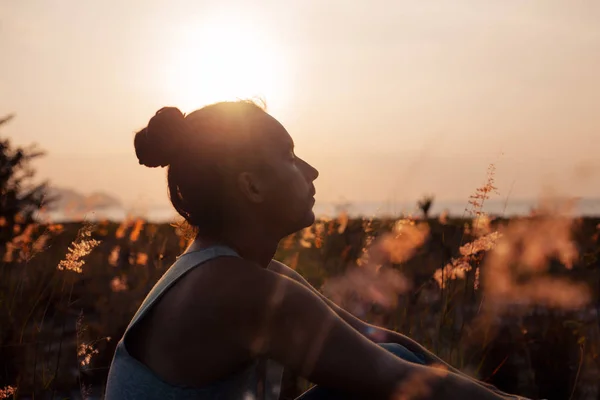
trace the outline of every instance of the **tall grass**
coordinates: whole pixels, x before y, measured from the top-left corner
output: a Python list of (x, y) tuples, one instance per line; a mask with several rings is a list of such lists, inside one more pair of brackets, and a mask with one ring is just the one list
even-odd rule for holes
[[(533, 398), (592, 399), (600, 396), (599, 313), (600, 263), (599, 220), (575, 218), (567, 208), (544, 202), (531, 216), (509, 220), (484, 214), (485, 201), (495, 192), (492, 168), (485, 183), (471, 198), (464, 218), (351, 219), (343, 212), (338, 219), (320, 219), (312, 226), (283, 240), (275, 257), (293, 267), (336, 302), (363, 319), (409, 335), (453, 365), (504, 390)], [(138, 218), (119, 222), (54, 224), (42, 223), (16, 227), (14, 237), (1, 255), (0, 306), (0, 398), (37, 397), (100, 397), (116, 344), (144, 296), (189, 242), (181, 231), (168, 224), (150, 224)], [(301, 389), (298, 378), (287, 374), (284, 398), (293, 397)]]

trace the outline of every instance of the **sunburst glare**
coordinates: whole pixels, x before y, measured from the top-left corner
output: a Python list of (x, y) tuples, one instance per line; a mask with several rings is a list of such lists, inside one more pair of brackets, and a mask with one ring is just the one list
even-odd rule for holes
[(177, 44), (167, 62), (166, 87), (170, 100), (186, 112), (217, 101), (232, 100), (243, 98), (260, 98), (279, 109), (284, 99), (284, 94), (288, 93), (284, 52), (277, 49), (275, 38), (263, 30), (261, 24), (226, 14), (222, 16), (208, 16), (202, 20), (182, 26), (179, 31)]

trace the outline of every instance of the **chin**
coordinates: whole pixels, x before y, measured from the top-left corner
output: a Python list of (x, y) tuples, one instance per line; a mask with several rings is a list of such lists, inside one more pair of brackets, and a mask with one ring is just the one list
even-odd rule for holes
[(306, 223), (304, 227), (307, 227), (312, 225), (315, 223), (316, 217), (313, 211), (311, 210), (310, 210), (306, 218)]
[(305, 228), (309, 227), (313, 225), (316, 219), (314, 212), (311, 210), (296, 220), (296, 223), (293, 224), (293, 228), (288, 231), (291, 231), (287, 234), (292, 234), (301, 230)]

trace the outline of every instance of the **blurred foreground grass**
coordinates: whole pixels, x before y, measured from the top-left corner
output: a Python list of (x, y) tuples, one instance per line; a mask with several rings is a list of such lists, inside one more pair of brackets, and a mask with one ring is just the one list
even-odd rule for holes
[[(343, 215), (334, 220), (318, 220), (313, 226), (282, 241), (276, 256), (349, 311), (366, 320), (409, 335), (452, 364), (505, 390), (533, 398), (564, 399), (600, 399), (599, 315), (600, 271), (600, 219), (581, 219), (542, 213), (512, 220), (492, 219), (481, 213), (467, 219), (349, 219)], [(188, 244), (182, 232), (169, 224), (149, 224), (139, 218), (121, 222), (15, 225), (12, 239), (1, 252), (0, 285), (0, 398), (100, 397), (117, 341), (148, 291)], [(296, 396), (306, 382), (286, 374), (283, 398)]]

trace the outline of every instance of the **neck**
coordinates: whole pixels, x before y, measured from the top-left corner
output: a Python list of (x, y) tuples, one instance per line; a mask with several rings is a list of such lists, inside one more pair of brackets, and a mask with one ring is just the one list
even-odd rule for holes
[(198, 235), (194, 241), (186, 251), (193, 251), (198, 250), (215, 245), (224, 245), (229, 247), (236, 251), (245, 260), (253, 262), (264, 268), (268, 266), (272, 259), (277, 249), (280, 238), (275, 238), (271, 235), (266, 234), (266, 232), (248, 231), (235, 231), (224, 234), (219, 237), (211, 237)]

